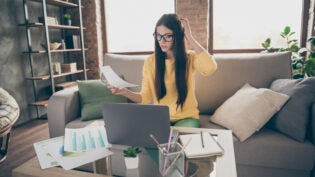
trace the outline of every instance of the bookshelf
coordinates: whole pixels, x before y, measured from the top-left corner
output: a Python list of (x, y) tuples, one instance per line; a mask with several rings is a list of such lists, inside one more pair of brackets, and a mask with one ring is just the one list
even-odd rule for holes
[[(88, 69), (86, 67), (85, 53), (88, 49), (84, 45), (84, 34), (85, 27), (83, 27), (82, 16), (82, 9), (81, 0), (78, 0), (71, 2), (59, 0), (23, 0), (24, 18), (24, 23), (18, 25), (21, 27), (25, 27), (27, 43), (27, 50), (22, 52), (24, 54), (28, 56), (29, 62), (30, 73), (27, 73), (25, 79), (31, 81), (32, 83), (34, 97), (34, 101), (28, 104), (36, 107), (37, 113), (37, 117), (40, 117), (39, 112), (40, 107), (47, 107), (49, 97), (58, 90), (67, 88), (76, 85), (75, 80), (78, 78), (86, 80), (87, 78), (87, 73)], [(33, 32), (34, 29), (39, 29), (43, 30), (44, 38), (43, 36), (42, 44), (46, 46), (55, 41), (56, 36), (56, 32), (52, 35), (52, 31), (59, 30), (58, 34), (60, 34), (58, 38), (64, 39), (70, 35), (76, 36), (76, 43), (75, 47), (60, 47), (54, 50), (48, 47), (41, 49), (37, 49), (32, 45), (33, 39), (33, 35), (38, 35)], [(58, 63), (65, 64), (76, 62), (80, 63), (75, 70), (67, 71), (56, 73), (54, 70), (54, 65), (56, 62), (56, 55), (58, 55)], [(69, 11), (78, 18), (79, 23), (71, 26), (58, 23), (62, 21), (63, 14)], [(48, 95), (43, 95), (38, 90), (40, 82), (49, 81), (47, 88), (49, 88)], [(41, 16), (38, 16), (38, 21), (31, 20), (30, 15), (32, 8), (42, 8), (37, 10), (43, 11), (42, 12)], [(36, 60), (45, 60), (46, 65), (41, 72), (35, 72), (35, 70), (41, 70), (35, 64)], [(52, 8), (58, 9), (60, 15), (58, 17), (51, 17), (48, 10)], [(53, 24), (48, 20), (52, 18), (55, 18), (57, 23)], [(39, 21), (40, 17), (44, 21)], [(33, 2), (33, 6), (29, 4)]]

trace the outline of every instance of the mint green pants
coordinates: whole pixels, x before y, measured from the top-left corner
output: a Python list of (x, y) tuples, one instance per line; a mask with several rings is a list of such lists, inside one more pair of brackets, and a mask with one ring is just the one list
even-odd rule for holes
[[(171, 122), (171, 126), (186, 127), (200, 128), (199, 127), (200, 124), (198, 119), (192, 118), (185, 118), (175, 122)], [(148, 153), (153, 160), (158, 164), (159, 161), (158, 160), (159, 157), (158, 150), (157, 148), (145, 148)], [(162, 142), (160, 143), (164, 143), (166, 142)]]

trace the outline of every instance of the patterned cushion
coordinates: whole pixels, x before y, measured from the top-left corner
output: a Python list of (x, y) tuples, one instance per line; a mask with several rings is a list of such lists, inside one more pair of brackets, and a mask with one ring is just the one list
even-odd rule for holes
[(15, 99), (6, 91), (2, 88), (0, 88), (0, 130), (3, 129), (12, 124), (16, 121), (18, 117), (20, 112), (19, 107)]

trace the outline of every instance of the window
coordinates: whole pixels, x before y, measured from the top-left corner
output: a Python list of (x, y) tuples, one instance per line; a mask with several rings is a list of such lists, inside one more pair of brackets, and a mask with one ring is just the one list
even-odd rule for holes
[[(209, 11), (209, 21), (210, 23), (208, 31), (209, 35), (209, 51), (216, 53), (226, 53), (238, 51), (242, 52), (247, 51), (257, 52), (262, 50), (261, 43), (265, 41), (267, 38), (271, 38), (271, 47), (276, 48), (286, 47), (285, 40), (279, 35), (286, 26), (291, 26), (291, 31), (295, 32), (291, 39), (296, 39), (304, 44), (306, 40), (306, 29), (308, 6), (311, 4), (306, 0), (220, 0), (208, 0), (211, 11)], [(154, 50), (154, 40), (152, 36), (155, 24), (163, 13), (175, 13), (175, 2), (172, 0), (140, 0), (136, 1), (128, 0), (105, 0), (106, 30), (107, 51), (113, 53), (119, 53), (146, 52)], [(181, 7), (180, 9), (188, 9), (184, 14), (191, 14), (197, 17), (199, 12), (191, 12), (193, 3), (201, 3), (198, 1), (190, 0), (188, 4), (186, 1), (176, 1), (176, 5), (181, 6), (185, 5), (190, 6), (186, 8)], [(193, 17), (190, 19), (198, 19)]]
[(213, 50), (246, 49), (261, 49), (261, 43), (265, 41), (265, 39), (270, 38), (272, 39), (271, 45), (276, 48), (285, 47), (285, 41), (280, 35), (285, 26), (290, 26), (292, 31), (296, 32), (293, 38), (296, 39), (300, 39), (301, 33), (301, 26), (303, 6), (303, 1), (299, 0), (236, 0), (213, 0)]
[(167, 13), (175, 13), (174, 1), (170, 0), (139, 0), (135, 1), (127, 0), (105, 0), (106, 24), (107, 38), (107, 42), (108, 52), (116, 53), (123, 52), (133, 52), (154, 51), (154, 40), (152, 35), (154, 31), (155, 24), (162, 14)]

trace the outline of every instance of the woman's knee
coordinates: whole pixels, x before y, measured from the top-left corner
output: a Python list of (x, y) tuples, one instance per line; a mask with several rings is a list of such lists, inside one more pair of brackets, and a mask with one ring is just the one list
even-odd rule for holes
[(180, 120), (175, 123), (174, 126), (184, 127), (188, 127), (199, 128), (200, 125), (199, 120), (200, 119), (190, 118), (186, 118), (181, 120)]

